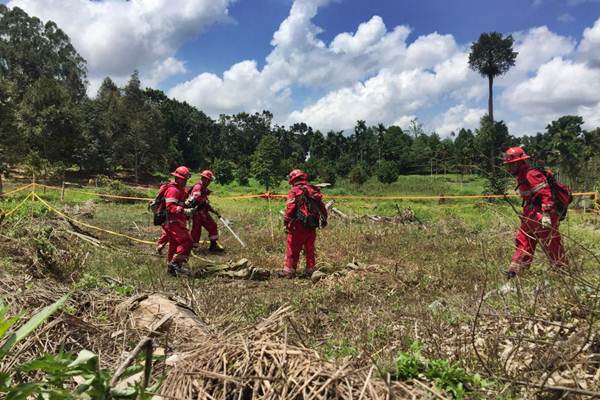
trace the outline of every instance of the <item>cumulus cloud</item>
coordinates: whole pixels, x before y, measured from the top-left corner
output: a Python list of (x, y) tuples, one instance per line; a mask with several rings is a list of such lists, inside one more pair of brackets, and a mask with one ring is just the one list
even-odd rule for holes
[[(327, 1), (295, 0), (289, 14), (274, 34), (271, 43), (273, 47), (262, 70), (256, 70), (256, 62), (247, 60), (233, 66), (221, 76), (213, 74), (202, 74), (173, 88), (169, 94), (179, 99), (187, 101), (213, 114), (221, 112), (258, 111), (266, 106), (284, 108), (282, 102), (289, 104), (291, 90), (301, 86), (326, 91), (326, 95), (304, 109), (292, 111), (288, 117), (280, 116), (279, 122), (305, 121), (320, 129), (346, 129), (353, 126), (357, 118), (375, 122), (392, 123), (406, 113), (411, 113), (447, 90), (464, 88), (469, 74), (465, 54), (452, 36), (435, 33), (418, 37), (409, 45), (407, 41), (411, 30), (406, 26), (397, 26), (389, 30), (381, 17), (375, 16), (360, 24), (354, 32), (343, 32), (336, 35), (330, 43), (323, 42), (318, 36), (322, 30), (312, 22), (318, 10)], [(246, 75), (232, 72), (239, 64), (252, 65), (252, 79), (246, 79)], [(204, 94), (207, 82), (212, 82), (210, 95)]]
[(600, 68), (600, 17), (591, 28), (586, 28), (583, 33), (583, 38), (578, 47), (579, 59), (587, 63), (593, 67)]
[(211, 24), (227, 19), (227, 7), (231, 0), (142, 0), (120, 1), (107, 0), (103, 1), (75, 0), (10, 0), (8, 7), (19, 7), (43, 20), (53, 20), (67, 33), (82, 56), (87, 60), (90, 80), (99, 80), (108, 74), (117, 80), (127, 77), (135, 69), (141, 70), (142, 78), (150, 83), (155, 84), (170, 76), (184, 71), (183, 62), (174, 58), (177, 50), (183, 43), (197, 35)]
[(487, 113), (487, 109), (475, 108), (469, 108), (463, 104), (459, 104), (450, 108), (442, 115), (435, 119), (434, 124), (434, 129), (439, 135), (446, 136), (453, 132), (457, 133), (462, 128), (476, 128), (479, 124), (482, 117)]
[(600, 74), (583, 64), (557, 57), (540, 67), (536, 75), (530, 79), (508, 89), (505, 93), (506, 100), (514, 111), (525, 111), (529, 113), (565, 113), (573, 112), (579, 106), (592, 106), (600, 102)]
[(467, 76), (473, 73), (468, 70), (466, 60), (468, 56), (464, 53), (459, 53), (452, 58), (436, 65), (431, 69), (412, 69), (397, 73), (384, 69), (374, 77), (360, 83), (331, 92), (313, 104), (301, 110), (292, 112), (288, 118), (288, 123), (304, 121), (325, 130), (332, 129), (349, 129), (354, 125), (355, 121), (361, 119), (373, 124), (379, 123), (392, 124), (402, 115), (412, 114), (434, 102), (445, 94), (459, 88), (468, 83)]

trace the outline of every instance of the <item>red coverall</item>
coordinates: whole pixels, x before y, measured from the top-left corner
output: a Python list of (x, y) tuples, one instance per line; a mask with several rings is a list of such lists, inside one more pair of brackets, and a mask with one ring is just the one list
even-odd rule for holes
[(200, 181), (193, 186), (189, 192), (188, 201), (194, 200), (198, 207), (198, 211), (193, 215), (191, 233), (193, 243), (199, 243), (201, 235), (201, 231), (203, 227), (207, 230), (210, 242), (218, 240), (219, 237), (217, 224), (209, 213), (210, 207), (208, 201), (208, 197), (211, 192), (208, 188), (204, 187), (203, 183)]
[[(288, 231), (287, 238), (287, 244), (284, 268), (284, 273), (291, 273), (296, 270), (301, 251), (304, 247), (306, 262), (306, 272), (311, 273), (314, 271), (316, 265), (315, 252), (316, 229), (312, 229), (306, 228), (302, 222), (296, 218), (296, 212), (297, 200), (303, 193), (301, 186), (306, 186), (309, 182), (301, 180), (295, 183), (289, 191), (284, 216), (284, 222)], [(326, 220), (327, 216), (327, 211), (325, 206), (321, 200), (319, 204), (321, 214)]]
[(170, 182), (165, 194), (165, 202), (167, 210), (167, 220), (163, 227), (164, 232), (168, 238), (169, 244), (168, 256), (167, 257), (168, 262), (179, 263), (187, 261), (192, 248), (192, 240), (187, 228), (187, 220), (184, 211), (184, 204), (186, 197), (186, 192), (185, 187), (179, 185), (175, 182)]
[[(516, 176), (519, 192), (524, 202), (521, 224), (516, 236), (516, 249), (511, 262), (510, 271), (517, 273), (531, 264), (538, 240), (540, 241), (552, 264), (556, 267), (566, 266), (566, 260), (559, 230), (559, 217), (556, 211), (551, 189), (544, 174), (540, 171), (530, 167), (527, 163), (523, 163)], [(550, 215), (551, 227), (545, 227), (540, 223), (544, 214)]]

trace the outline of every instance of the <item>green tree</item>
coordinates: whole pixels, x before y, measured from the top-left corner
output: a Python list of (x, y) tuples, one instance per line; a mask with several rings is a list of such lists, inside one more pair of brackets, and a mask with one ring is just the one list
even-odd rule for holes
[(471, 69), (488, 78), (488, 87), (489, 91), (488, 106), (488, 113), (489, 117), (493, 122), (493, 81), (495, 77), (500, 76), (507, 72), (514, 65), (518, 53), (513, 51), (513, 39), (511, 34), (504, 38), (502, 34), (497, 32), (481, 33), (477, 42), (473, 42), (471, 46), (471, 51), (469, 55), (469, 65)]
[(475, 151), (474, 145), (475, 137), (471, 130), (462, 128), (459, 132), (454, 141), (453, 152), (453, 161), (455, 166), (462, 175), (466, 173), (471, 173)]
[(121, 111), (125, 120), (124, 129), (117, 142), (115, 154), (123, 162), (123, 166), (133, 171), (135, 181), (138, 182), (141, 174), (162, 170), (167, 170), (177, 155), (176, 138), (169, 138), (166, 134), (164, 126), (164, 120), (159, 108), (149, 101), (141, 89), (141, 84), (136, 70), (123, 90), (122, 107)]
[(59, 82), (46, 77), (42, 77), (34, 82), (29, 86), (16, 110), (16, 125), (21, 136), (20, 146), (21, 154), (26, 154), (30, 151), (38, 151), (43, 158), (51, 162), (62, 161), (68, 163), (77, 161), (77, 154), (81, 144), (81, 128), (82, 124), (81, 107), (72, 101), (67, 88)]
[(571, 180), (573, 184), (577, 184), (577, 179), (583, 167), (586, 160), (585, 143), (582, 126), (584, 122), (582, 117), (576, 116), (568, 115), (551, 122), (546, 128), (550, 141), (553, 150), (549, 162), (553, 162), (560, 167), (560, 171), (567, 175)]
[(351, 182), (360, 185), (364, 184), (369, 178), (369, 175), (366, 166), (361, 163), (357, 163), (350, 171), (350, 172), (348, 176)]
[(101, 85), (95, 99), (84, 102), (83, 110), (85, 117), (84, 125), (82, 134), (83, 138), (83, 145), (79, 153), (80, 157), (79, 163), (85, 171), (96, 173), (111, 174), (117, 166), (119, 160), (114, 155), (121, 153), (114, 145), (121, 142), (121, 136), (126, 129), (126, 119), (122, 110), (123, 104), (120, 90), (110, 78), (106, 78)]
[(515, 144), (515, 139), (510, 135), (507, 127), (502, 121), (498, 122), (494, 122), (486, 115), (481, 119), (480, 128), (476, 131), (474, 141), (474, 148), (477, 155), (478, 167), (479, 174), (485, 177), (487, 181), (486, 186), (486, 191), (495, 194), (503, 194), (510, 177), (502, 166), (502, 159), (501, 154), (507, 148)]
[(31, 17), (19, 7), (9, 8), (0, 3), (0, 75), (14, 84), (15, 101), (18, 102), (32, 84), (42, 78), (50, 79), (62, 83), (74, 100), (82, 100), (85, 96), (85, 83), (86, 73), (85, 60), (80, 56), (72, 45), (68, 36), (51, 21), (44, 23), (35, 17)]
[(231, 161), (223, 160), (216, 160), (212, 165), (213, 171), (215, 175), (216, 179), (219, 184), (227, 184), (233, 182), (235, 178), (233, 172), (235, 165)]
[(281, 176), (280, 169), (281, 151), (277, 139), (272, 135), (264, 135), (260, 141), (253, 155), (252, 166), (252, 172), (257, 181), (264, 185), (267, 192), (275, 184), (279, 182)]
[(377, 179), (382, 183), (390, 184), (394, 182), (398, 179), (398, 168), (395, 162), (386, 160), (383, 160), (377, 163), (376, 172)]

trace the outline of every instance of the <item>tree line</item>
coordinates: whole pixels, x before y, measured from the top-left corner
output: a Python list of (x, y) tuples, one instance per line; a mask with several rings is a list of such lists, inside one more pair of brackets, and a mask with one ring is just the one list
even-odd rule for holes
[(69, 168), (91, 175), (130, 174), (136, 182), (157, 173), (166, 173), (178, 165), (186, 165), (194, 169), (213, 168), (220, 182), (226, 183), (236, 180), (243, 185), (253, 176), (268, 188), (279, 182), (291, 168), (305, 168), (313, 178), (334, 183), (339, 176), (360, 184), (373, 176), (383, 183), (392, 183), (402, 174), (478, 173), (488, 178), (490, 192), (501, 192), (507, 183), (506, 174), (501, 167), (501, 152), (510, 145), (523, 144), (540, 162), (557, 167), (576, 185), (587, 188), (595, 184), (600, 144), (600, 129), (585, 132), (581, 116), (565, 116), (551, 122), (543, 133), (518, 138), (511, 135), (505, 123), (485, 116), (476, 130), (462, 129), (446, 138), (425, 130), (417, 119), (404, 129), (398, 126), (370, 125), (358, 120), (352, 132), (337, 131), (321, 132), (301, 122), (288, 127), (273, 123), (273, 115), (268, 111), (221, 116), (215, 120), (190, 104), (169, 98), (160, 90), (142, 87), (138, 73), (134, 71), (125, 86), (120, 87), (107, 77), (93, 99), (86, 95), (86, 62), (77, 52), (66, 34), (52, 22), (45, 23), (16, 7), (10, 9), (0, 4), (0, 172), (6, 172), (14, 165), (28, 164), (45, 173), (62, 173)]

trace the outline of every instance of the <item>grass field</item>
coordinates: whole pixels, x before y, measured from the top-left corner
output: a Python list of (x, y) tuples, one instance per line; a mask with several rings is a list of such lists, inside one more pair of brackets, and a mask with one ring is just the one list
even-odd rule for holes
[[(504, 383), (513, 379), (577, 386), (582, 378), (586, 389), (598, 390), (598, 363), (586, 364), (586, 374), (573, 372), (573, 361), (597, 352), (600, 307), (600, 240), (600, 215), (593, 213), (572, 212), (561, 227), (572, 264), (568, 273), (553, 271), (541, 251), (530, 269), (514, 283), (513, 291), (497, 292), (506, 283), (502, 273), (509, 264), (518, 217), (505, 201), (396, 201), (337, 199), (335, 206), (348, 215), (392, 216), (399, 208), (411, 207), (419, 222), (404, 224), (370, 222), (364, 219), (348, 221), (331, 216), (329, 227), (319, 232), (317, 243), (317, 267), (329, 274), (322, 281), (272, 279), (260, 282), (235, 280), (217, 277), (200, 279), (167, 277), (163, 258), (153, 254), (153, 247), (79, 226), (102, 241), (98, 248), (73, 236), (67, 245), (53, 242), (53, 230), (45, 224), (55, 218), (38, 200), (15, 212), (0, 226), (0, 264), (8, 274), (31, 273), (33, 262), (27, 255), (45, 251), (63, 262), (45, 271), (43, 261), (36, 264), (40, 276), (29, 283), (34, 286), (58, 284), (83, 289), (106, 285), (100, 277), (108, 276), (120, 284), (112, 287), (120, 296), (149, 291), (168, 292), (182, 297), (208, 323), (220, 328), (228, 325), (249, 326), (285, 304), (292, 305), (302, 326), (294, 334), (326, 359), (347, 360), (360, 367), (374, 362), (383, 369), (391, 369), (399, 352), (407, 352), (415, 342), (421, 343), (423, 355), (447, 360), (468, 370), (486, 375), (490, 385), (471, 394), (475, 398), (522, 398), (530, 396), (518, 386)], [(255, 184), (247, 188), (214, 185), (213, 206), (229, 219), (248, 246), (245, 250), (220, 226), (225, 255), (215, 256), (201, 250), (198, 256), (220, 262), (247, 258), (255, 265), (275, 272), (282, 267), (285, 236), (279, 212), (283, 207), (283, 201), (258, 199), (228, 200), (219, 197), (243, 193), (258, 193), (260, 188)], [(159, 236), (144, 203), (122, 204), (109, 202), (84, 194), (81, 189), (68, 190), (62, 204), (59, 191), (38, 189), (38, 194), (59, 209), (88, 224), (147, 240), (154, 240)], [(387, 187), (371, 181), (359, 188), (340, 182), (325, 194), (418, 195), (481, 194), (483, 182), (475, 177), (445, 176), (408, 176)], [(563, 343), (573, 335), (587, 339), (577, 355)], [(532, 358), (554, 351), (565, 357), (536, 366)], [(0, 203), (3, 210), (11, 210), (28, 192), (23, 192)], [(11, 242), (27, 238), (27, 254), (15, 254)], [(190, 259), (191, 266), (203, 264), (200, 258)], [(284, 193), (287, 187), (283, 184), (274, 191)]]

